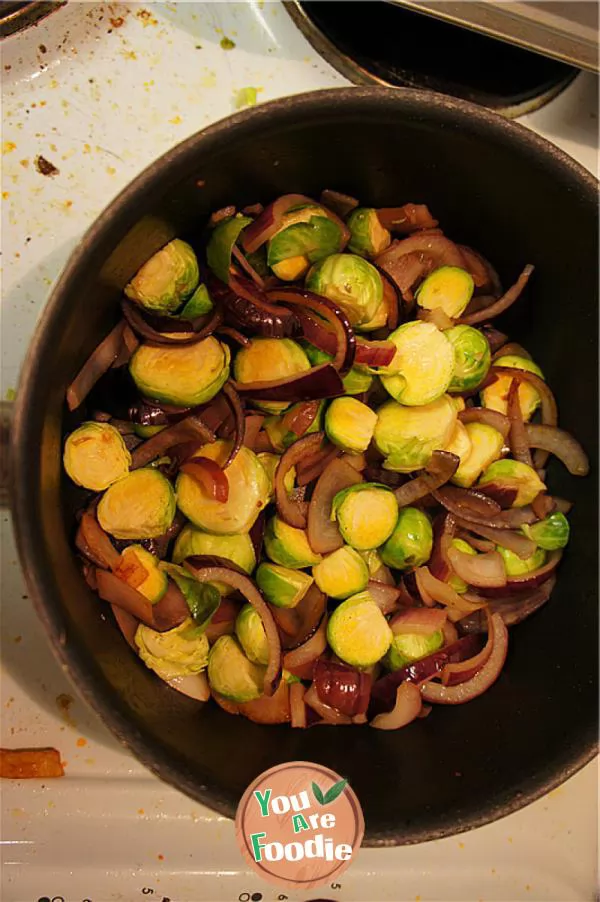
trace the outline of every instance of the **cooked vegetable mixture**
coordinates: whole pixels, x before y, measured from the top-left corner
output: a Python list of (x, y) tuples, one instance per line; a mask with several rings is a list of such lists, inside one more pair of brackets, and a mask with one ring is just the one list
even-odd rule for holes
[(546, 465), (552, 454), (576, 477), (588, 474), (587, 457), (575, 439), (558, 427), (557, 406), (540, 368), (527, 351), (490, 324), (521, 296), (534, 270), (529, 264), (505, 293), (495, 269), (477, 251), (447, 238), (425, 205), (373, 209), (330, 189), (317, 201), (296, 193), (280, 197), (268, 206), (228, 207), (213, 214), (205, 234), (189, 243), (177, 238), (158, 250), (125, 285), (121, 319), (84, 365), (66, 394), (77, 425), (64, 441), (64, 470), (85, 491), (75, 541), (87, 583), (111, 606), (117, 625), (146, 666), (176, 690), (262, 724), (363, 724), (395, 730), (430, 712), (430, 704), (462, 704), (484, 693), (500, 675), (507, 654), (508, 630), (548, 602), (569, 532), (569, 502), (550, 493)]

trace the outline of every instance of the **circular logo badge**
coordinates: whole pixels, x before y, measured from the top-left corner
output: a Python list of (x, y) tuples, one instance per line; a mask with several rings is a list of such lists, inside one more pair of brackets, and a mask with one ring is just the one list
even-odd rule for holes
[(364, 835), (364, 819), (358, 798), (345, 779), (326, 767), (309, 762), (289, 762), (265, 771), (246, 790), (239, 804), (236, 817), (236, 837), (243, 855), (258, 874), (271, 883), (293, 889), (308, 889), (334, 880), (347, 868), (358, 852)]

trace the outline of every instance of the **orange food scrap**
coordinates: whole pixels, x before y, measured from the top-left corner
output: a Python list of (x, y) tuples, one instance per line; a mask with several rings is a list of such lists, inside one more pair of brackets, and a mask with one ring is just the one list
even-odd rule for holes
[(76, 745), (81, 748), (85, 747), (87, 744), (87, 740), (83, 737), (81, 737), (77, 739)]
[(0, 749), (0, 778), (13, 779), (46, 778), (55, 778), (64, 776), (64, 770), (58, 750), (51, 748), (40, 748), (36, 749)]

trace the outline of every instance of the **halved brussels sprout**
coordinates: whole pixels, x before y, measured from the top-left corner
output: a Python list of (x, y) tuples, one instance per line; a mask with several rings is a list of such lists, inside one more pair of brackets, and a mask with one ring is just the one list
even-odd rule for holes
[(430, 460), (434, 450), (445, 448), (453, 434), (457, 420), (457, 411), (449, 396), (443, 395), (435, 401), (419, 407), (405, 407), (391, 399), (377, 410), (377, 421), (373, 436), (376, 447), (386, 458), (384, 465), (386, 469), (407, 473), (426, 466)]
[(396, 347), (397, 351), (389, 367), (382, 371), (381, 382), (390, 395), (401, 404), (411, 406), (422, 406), (434, 401), (445, 393), (451, 381), (455, 364), (455, 352), (453, 346), (443, 333), (433, 324), (420, 321), (411, 321), (401, 326), (389, 335), (389, 339)]
[(160, 567), (175, 583), (185, 599), (196, 628), (203, 630), (206, 629), (221, 603), (221, 597), (217, 587), (210, 583), (197, 581), (184, 567), (161, 560)]
[(66, 472), (73, 482), (87, 489), (95, 491), (103, 491), (128, 473), (131, 462), (131, 456), (118, 430), (108, 423), (85, 422), (69, 435), (64, 445), (63, 461)]
[(495, 461), (486, 468), (479, 480), (479, 485), (483, 486), (493, 484), (509, 489), (515, 489), (517, 493), (511, 507), (522, 507), (532, 502), (539, 492), (544, 491), (546, 487), (533, 468), (519, 461), (508, 459)]
[(526, 525), (522, 527), (522, 532), (539, 546), (538, 547), (548, 551), (558, 550), (566, 546), (569, 540), (570, 526), (566, 516), (560, 512), (555, 512), (543, 520), (531, 525)]
[[(482, 405), (506, 414), (508, 406), (508, 396), (512, 380), (509, 376), (502, 374), (497, 377), (495, 382), (482, 390), (480, 395)], [(535, 388), (526, 382), (521, 382), (518, 389), (518, 395), (521, 412), (524, 420), (528, 421), (539, 406), (541, 402), (539, 395)], [(528, 371), (544, 378), (541, 370), (532, 360), (516, 355), (508, 355), (497, 358), (494, 362), (494, 366), (511, 367)]]
[(415, 507), (405, 507), (400, 509), (396, 525), (390, 537), (380, 549), (381, 558), (385, 564), (392, 568), (404, 570), (421, 566), (427, 562), (431, 555), (433, 543), (432, 523), (426, 513)]
[(135, 276), (125, 287), (126, 296), (148, 310), (164, 314), (171, 314), (177, 311), (185, 299), (193, 293), (199, 281), (199, 270), (196, 256), (190, 245), (179, 239), (174, 239), (156, 253), (140, 268)]
[(456, 408), (457, 412), (460, 412), (466, 409), (466, 403), (463, 397), (454, 395), (452, 397), (452, 401)]
[(265, 668), (250, 661), (246, 656), (236, 638), (230, 635), (223, 635), (218, 638), (210, 650), (208, 658), (208, 678), (211, 688), (225, 698), (235, 702), (246, 702), (260, 697), (263, 692), (263, 681)]
[[(346, 375), (342, 378), (345, 394), (350, 395), (355, 395), (364, 393), (371, 387), (373, 380), (373, 375), (369, 373), (367, 369), (361, 366), (353, 366)], [(302, 341), (302, 345), (312, 365), (315, 366), (332, 361), (333, 357), (325, 352), (322, 351), (306, 341)]]
[[(228, 501), (220, 502), (208, 496), (193, 476), (180, 472), (176, 482), (177, 504), (184, 515), (199, 529), (219, 535), (235, 535), (249, 532), (261, 510), (267, 505), (269, 498), (269, 479), (256, 454), (243, 445), (234, 460), (227, 468), (226, 472), (229, 488)], [(222, 468), (231, 448), (231, 442), (220, 440), (200, 448), (199, 455), (216, 461)]]
[(187, 319), (193, 319), (197, 317), (202, 316), (210, 312), (214, 306), (206, 286), (203, 282), (198, 286), (181, 311), (180, 316)]
[[(291, 339), (279, 338), (253, 338), (249, 345), (239, 350), (235, 358), (233, 367), (235, 379), (242, 384), (260, 381), (279, 380), (305, 372), (311, 368), (310, 362), (301, 346)], [(275, 414), (287, 409), (289, 404), (277, 402), (253, 402), (255, 407)]]
[(443, 450), (453, 454), (458, 457), (460, 462), (466, 461), (472, 449), (472, 443), (465, 425), (461, 421), (457, 420), (450, 441)]
[(262, 562), (257, 569), (255, 577), (258, 586), (268, 602), (278, 607), (287, 608), (295, 607), (306, 594), (313, 582), (313, 578), (300, 570), (288, 568), (275, 564)]
[(391, 232), (382, 226), (375, 208), (358, 207), (350, 213), (346, 221), (351, 234), (348, 249), (353, 253), (366, 257), (375, 257), (389, 247), (391, 240)]
[(252, 218), (237, 214), (227, 219), (224, 219), (215, 226), (210, 236), (206, 250), (207, 263), (210, 268), (226, 285), (229, 280), (229, 271), (231, 263), (232, 251), (243, 229), (252, 222)]
[(468, 325), (458, 325), (444, 332), (445, 336), (453, 344), (455, 351), (455, 365), (451, 383), (448, 388), (448, 392), (460, 392), (475, 389), (483, 380), (487, 374), (491, 364), (491, 352), (488, 340), (482, 332)]
[[(276, 470), (281, 458), (279, 454), (268, 452), (261, 452), (256, 455), (266, 471), (269, 482), (269, 500), (273, 500), (274, 496), (274, 479)], [(286, 474), (284, 480), (284, 484), (288, 494), (291, 494), (295, 488), (296, 468), (292, 467)]]
[(307, 289), (335, 301), (343, 309), (352, 325), (359, 327), (373, 319), (383, 304), (383, 285), (381, 277), (377, 269), (360, 256), (347, 254), (332, 254), (311, 268), (306, 279)]
[(496, 549), (501, 555), (504, 561), (507, 576), (510, 577), (522, 575), (536, 570), (544, 565), (546, 558), (546, 551), (541, 548), (537, 548), (533, 555), (526, 559), (521, 558), (513, 552), (501, 546), (497, 546)]
[(314, 552), (309, 544), (306, 531), (292, 527), (275, 515), (268, 522), (265, 530), (264, 543), (266, 554), (272, 561), (282, 566), (294, 569), (300, 569), (316, 565), (322, 560), (322, 556)]
[(394, 635), (389, 649), (383, 661), (384, 665), (390, 670), (397, 670), (413, 662), (428, 656), (442, 647), (444, 640), (443, 630), (437, 630), (429, 635), (419, 634), (404, 634)]
[(358, 553), (347, 544), (324, 557), (320, 563), (313, 567), (312, 572), (316, 584), (323, 593), (332, 598), (343, 599), (362, 591), (366, 587), (369, 577), (369, 572), (366, 563)]
[(163, 632), (158, 632), (142, 624), (138, 626), (135, 636), (135, 641), (140, 657), (149, 668), (153, 670), (163, 679), (168, 681), (173, 679), (198, 673), (207, 667), (209, 655), (209, 642), (204, 632), (196, 628), (189, 618), (176, 628)]
[(392, 632), (384, 616), (368, 591), (363, 591), (347, 599), (334, 610), (328, 622), (327, 637), (329, 644), (336, 655), (343, 661), (355, 667), (364, 668), (370, 667), (383, 658), (390, 646), (393, 636)]
[[(188, 523), (178, 535), (173, 550), (172, 559), (175, 564), (179, 564), (189, 556), (198, 555), (217, 556), (231, 561), (244, 570), (247, 574), (251, 574), (256, 564), (256, 558), (253, 544), (248, 533), (243, 533), (235, 535), (218, 535), (202, 531)], [(230, 595), (233, 589), (220, 582), (215, 584), (222, 596)]]
[(465, 458), (461, 457), (459, 466), (450, 481), (459, 486), (468, 488), (473, 485), (483, 470), (501, 456), (504, 443), (502, 434), (487, 424), (473, 422), (465, 424), (465, 429), (471, 443), (470, 453)]
[(388, 315), (389, 311), (386, 303), (382, 302), (378, 308), (373, 318), (367, 322), (355, 327), (356, 331), (363, 333), (372, 332), (387, 326)]
[(313, 205), (302, 205), (290, 211), (284, 216), (281, 227), (268, 243), (267, 261), (276, 276), (285, 281), (294, 281), (305, 274), (310, 265), (339, 250), (342, 243), (342, 234), (339, 225), (331, 219), (323, 208)]
[(255, 664), (266, 666), (269, 659), (269, 648), (265, 630), (260, 616), (254, 607), (248, 603), (242, 607), (235, 621), (235, 632), (245, 654), (250, 661)]
[(170, 526), (174, 518), (176, 510), (175, 496), (171, 484), (158, 470), (151, 468), (142, 468), (133, 471), (109, 487), (101, 498), (97, 508), (97, 517), (102, 528), (117, 539), (134, 540), (154, 538), (163, 534)]
[(440, 309), (449, 317), (453, 319), (458, 318), (466, 308), (474, 292), (474, 283), (471, 274), (462, 268), (454, 266), (442, 266), (435, 270), (426, 278), (417, 291), (415, 296), (417, 303), (421, 308), (429, 310)]
[(177, 406), (190, 407), (205, 403), (215, 396), (229, 377), (230, 352), (228, 347), (212, 335), (197, 343), (180, 347), (173, 345), (161, 346), (142, 343), (133, 354), (129, 366), (130, 372), (139, 390), (147, 397)]
[(325, 430), (328, 437), (333, 444), (347, 452), (365, 452), (371, 441), (377, 421), (377, 414), (366, 405), (352, 397), (341, 397), (333, 400), (326, 411), (325, 418)]
[(393, 532), (398, 516), (398, 506), (393, 492), (386, 487), (373, 483), (359, 483), (337, 493), (333, 499), (331, 516), (337, 518), (340, 532), (345, 542), (357, 551), (363, 551), (377, 548), (385, 542)]
[(149, 552), (142, 546), (137, 544), (128, 546), (121, 553), (122, 562), (119, 568), (119, 577), (128, 582), (126, 574), (129, 565), (133, 564), (134, 569), (137, 562), (143, 567), (147, 574), (143, 582), (135, 585), (135, 589), (155, 605), (164, 595), (168, 586), (167, 574), (159, 568), (159, 558)]
[[(451, 546), (464, 553), (473, 556), (477, 554), (477, 552), (469, 543), (464, 540), (459, 538), (454, 538), (451, 543)], [(453, 574), (448, 580), (449, 585), (459, 594), (465, 593), (469, 587), (467, 583), (455, 574)]]

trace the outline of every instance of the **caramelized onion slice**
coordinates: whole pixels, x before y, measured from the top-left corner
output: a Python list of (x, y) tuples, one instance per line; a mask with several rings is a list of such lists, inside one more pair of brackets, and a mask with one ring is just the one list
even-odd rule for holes
[(431, 460), (422, 474), (410, 481), (405, 483), (394, 491), (399, 507), (409, 506), (446, 483), (454, 474), (459, 465), (459, 457), (449, 452), (435, 450), (433, 454)]
[(286, 477), (290, 470), (306, 455), (320, 449), (324, 439), (324, 433), (313, 433), (302, 438), (292, 444), (283, 454), (275, 471), (274, 486), (275, 500), (279, 516), (289, 525), (299, 529), (305, 529), (307, 526), (308, 506), (307, 502), (295, 500), (289, 497), (285, 482)]
[(372, 727), (382, 730), (396, 730), (409, 724), (420, 714), (422, 707), (422, 696), (418, 686), (408, 680), (399, 685), (396, 691), (396, 697), (394, 708), (389, 712), (376, 715), (370, 723)]
[(577, 440), (567, 432), (555, 426), (539, 424), (528, 424), (525, 428), (528, 445), (551, 453), (561, 461), (572, 475), (579, 476), (586, 476), (589, 472), (589, 460), (584, 450)]
[(507, 310), (520, 296), (534, 270), (533, 265), (527, 265), (515, 283), (507, 290), (503, 296), (493, 303), (483, 309), (469, 315), (461, 317), (458, 321), (460, 324), (475, 325), (483, 322), (487, 322)]
[(360, 473), (349, 463), (342, 458), (335, 458), (326, 468), (317, 481), (308, 510), (308, 539), (312, 549), (317, 553), (325, 554), (340, 548), (344, 544), (336, 522), (331, 520), (331, 508), (333, 499), (337, 493), (343, 489), (363, 481)]
[(480, 587), (490, 587), (494, 588), (506, 586), (507, 578), (503, 559), (499, 552), (495, 551), (474, 555), (467, 554), (451, 546), (448, 551), (448, 557), (453, 570), (462, 579), (471, 586)]

